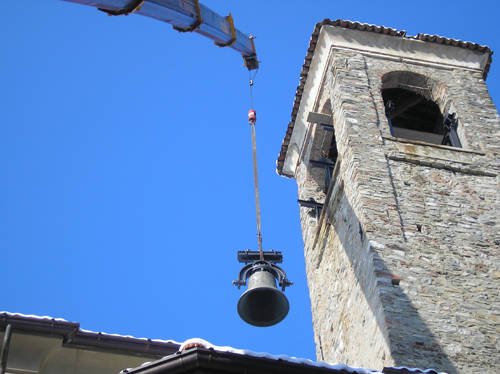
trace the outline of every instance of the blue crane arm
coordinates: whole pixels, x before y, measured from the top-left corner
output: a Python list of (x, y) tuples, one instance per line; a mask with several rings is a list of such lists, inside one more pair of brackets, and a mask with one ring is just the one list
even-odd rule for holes
[(218, 47), (229, 47), (241, 53), (248, 71), (259, 68), (253, 38), (241, 32), (235, 28), (231, 13), (226, 17), (221, 16), (195, 0), (63, 0), (70, 2), (92, 6), (111, 15), (125, 15), (136, 13), (163, 21), (173, 25), (174, 29), (181, 32), (193, 31), (212, 39)]

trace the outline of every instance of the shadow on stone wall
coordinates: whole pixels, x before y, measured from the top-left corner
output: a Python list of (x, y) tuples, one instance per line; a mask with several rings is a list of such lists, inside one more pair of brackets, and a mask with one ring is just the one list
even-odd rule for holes
[[(335, 219), (326, 216), (322, 219), (333, 222), (329, 229), (334, 229), (342, 245), (373, 314), (378, 319), (377, 323), (388, 342), (396, 366), (417, 367), (423, 369), (432, 368), (452, 374), (458, 373), (457, 369), (442, 348), (436, 338), (430, 330), (415, 306), (404, 292), (405, 280), (398, 277), (391, 272), (382, 258), (385, 249), (397, 249), (404, 250), (404, 242), (383, 246), (370, 242), (370, 234), (364, 233), (358, 217), (342, 191), (342, 197), (338, 206), (343, 207), (328, 214)], [(372, 261), (359, 261), (360, 256), (372, 256)], [(328, 259), (319, 255), (320, 261), (324, 264)], [(380, 309), (380, 302), (383, 307), (383, 313), (376, 312)], [(320, 248), (324, 256), (327, 252), (325, 248)], [(321, 185), (321, 180), (317, 179), (318, 185)], [(365, 250), (370, 245), (369, 253)], [(371, 269), (362, 268), (370, 265)], [(373, 289), (379, 290), (374, 294)], [(318, 267), (323, 265), (318, 262)], [(423, 300), (421, 302), (433, 302)], [(362, 276), (368, 274), (367, 278)]]

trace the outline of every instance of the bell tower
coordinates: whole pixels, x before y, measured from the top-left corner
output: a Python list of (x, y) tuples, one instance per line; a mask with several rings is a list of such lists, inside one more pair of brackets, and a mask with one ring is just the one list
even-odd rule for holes
[(432, 368), (450, 373), (494, 373), (500, 366), (499, 338), (500, 220), (500, 120), (485, 83), (492, 56), (490, 48), (472, 43), (423, 34), (408, 37), (403, 31), (340, 20), (325, 20), (316, 25), (302, 71), (290, 122), (277, 163), (279, 174), (296, 179), (317, 355), (318, 360), (377, 369), (386, 366)]

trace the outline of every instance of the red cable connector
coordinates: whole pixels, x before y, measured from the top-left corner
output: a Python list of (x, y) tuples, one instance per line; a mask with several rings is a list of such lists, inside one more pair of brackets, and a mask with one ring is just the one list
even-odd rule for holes
[(252, 124), (255, 124), (256, 120), (256, 111), (252, 109), (251, 108), (248, 112), (248, 122)]

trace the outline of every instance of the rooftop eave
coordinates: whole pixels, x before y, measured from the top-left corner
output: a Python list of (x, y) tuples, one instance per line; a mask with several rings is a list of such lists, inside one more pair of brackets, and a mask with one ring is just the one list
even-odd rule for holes
[(333, 365), (325, 363), (282, 356), (274, 356), (266, 354), (246, 353), (237, 353), (229, 351), (219, 351), (213, 348), (193, 347), (153, 362), (146, 363), (136, 368), (125, 369), (119, 374), (152, 374), (191, 373), (195, 371), (199, 373), (235, 373), (239, 372), (269, 374), (398, 374), (444, 374), (432, 369), (423, 370), (415, 368), (399, 367), (386, 367), (381, 371), (351, 367), (341, 364)]
[(231, 353), (232, 352), (222, 352), (211, 349), (201, 348), (192, 348), (163, 358), (154, 362), (147, 363), (137, 368), (123, 370), (120, 374), (157, 374), (180, 373), (188, 373), (194, 370), (200, 373), (232, 373), (245, 371), (251, 373), (272, 374), (382, 374), (386, 373), (360, 368), (352, 368), (345, 365), (339, 365), (328, 367), (330, 365), (318, 366), (278, 359)]
[(13, 332), (17, 333), (47, 335), (48, 336), (58, 336), (62, 338), (65, 346), (77, 347), (92, 350), (116, 352), (136, 355), (151, 358), (156, 358), (177, 352), (180, 345), (176, 342), (142, 338), (97, 332), (81, 329), (79, 323), (71, 322), (58, 318), (53, 318), (49, 316), (43, 316), (27, 315), (16, 313), (0, 312), (0, 331), (5, 330), (7, 325), (11, 325)]

